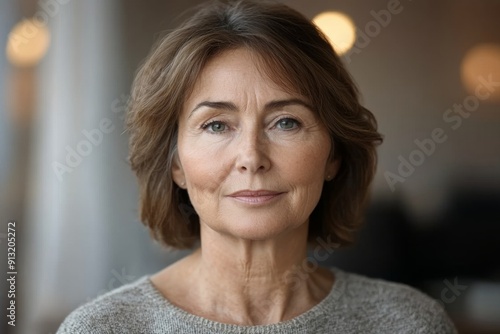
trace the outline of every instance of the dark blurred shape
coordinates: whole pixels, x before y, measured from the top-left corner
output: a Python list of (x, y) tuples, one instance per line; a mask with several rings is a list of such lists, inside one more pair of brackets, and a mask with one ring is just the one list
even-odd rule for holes
[(442, 304), (449, 313), (461, 333), (500, 333), (500, 262), (498, 258), (500, 249), (500, 190), (482, 187), (456, 186), (451, 193), (447, 206), (439, 217), (430, 218), (426, 221), (413, 222), (401, 202), (377, 201), (372, 203), (366, 213), (366, 222), (359, 234), (357, 242), (351, 247), (334, 252), (322, 265), (335, 266), (348, 271), (410, 285), (423, 291)]
[(410, 239), (411, 229), (408, 218), (400, 202), (392, 202), (376, 201), (368, 208), (366, 216), (365, 224), (358, 234), (358, 238), (354, 244), (344, 249), (340, 249), (324, 262), (325, 265), (335, 266), (344, 270), (366, 275), (372, 277), (376, 277), (399, 282), (406, 282), (409, 280), (407, 271), (408, 262), (408, 258), (410, 251), (408, 240)]
[(489, 280), (500, 280), (500, 262), (497, 257), (500, 253), (500, 190), (496, 190), (481, 188), (472, 188), (454, 187), (448, 206), (445, 210), (444, 217), (431, 224), (432, 228), (421, 231), (415, 236), (413, 248), (413, 256), (419, 269), (414, 274), (419, 280), (434, 279), (451, 275), (455, 276)]

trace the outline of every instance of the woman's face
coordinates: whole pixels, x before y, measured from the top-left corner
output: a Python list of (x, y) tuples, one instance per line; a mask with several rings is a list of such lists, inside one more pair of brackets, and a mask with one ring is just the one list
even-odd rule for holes
[[(334, 176), (338, 166), (337, 161), (328, 161), (331, 145), (328, 133), (302, 96), (285, 92), (257, 69), (256, 56), (249, 50), (242, 48), (225, 52), (208, 62), (195, 85), (193, 92), (186, 100), (179, 120), (178, 159), (174, 159), (172, 172), (174, 180), (181, 187), (187, 189), (191, 202), (199, 216), (202, 229), (207, 227), (225, 235), (251, 240), (263, 240), (279, 236), (307, 223), (309, 216), (318, 202), (326, 176)], [(246, 190), (250, 191), (263, 190), (267, 192), (234, 194)]]

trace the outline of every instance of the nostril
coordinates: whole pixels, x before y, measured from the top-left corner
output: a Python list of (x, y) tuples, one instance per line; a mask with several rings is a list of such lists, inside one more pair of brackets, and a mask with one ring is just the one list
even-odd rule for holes
[(262, 172), (269, 168), (271, 164), (268, 156), (263, 148), (257, 145), (248, 145), (244, 147), (238, 147), (236, 155), (235, 166), (240, 172)]

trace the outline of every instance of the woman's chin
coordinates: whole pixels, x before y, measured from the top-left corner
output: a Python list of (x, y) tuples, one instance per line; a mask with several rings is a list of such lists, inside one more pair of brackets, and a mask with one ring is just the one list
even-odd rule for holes
[(288, 233), (293, 227), (289, 224), (279, 224), (262, 221), (261, 222), (251, 221), (247, 221), (242, 219), (235, 224), (234, 224), (216, 229), (222, 234), (238, 239), (254, 241), (261, 241), (275, 239)]

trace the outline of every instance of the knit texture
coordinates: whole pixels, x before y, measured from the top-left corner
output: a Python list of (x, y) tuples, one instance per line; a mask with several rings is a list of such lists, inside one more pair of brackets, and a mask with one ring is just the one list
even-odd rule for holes
[(324, 333), (341, 333), (345, 334), (358, 333), (457, 333), (456, 329), (439, 303), (419, 291), (408, 286), (345, 272), (336, 268), (331, 268), (335, 275), (335, 282), (330, 292), (320, 303), (295, 318), (275, 324), (254, 326), (245, 326), (221, 323), (191, 314), (170, 303), (151, 283), (149, 276), (144, 276), (136, 281), (109, 292), (88, 303), (81, 306), (71, 313), (60, 326), (57, 334), (94, 333), (100, 334), (117, 333), (178, 333), (195, 334), (246, 333), (250, 334), (281, 333), (319, 334)]

